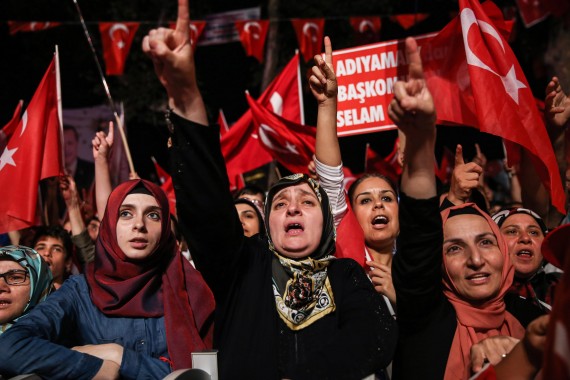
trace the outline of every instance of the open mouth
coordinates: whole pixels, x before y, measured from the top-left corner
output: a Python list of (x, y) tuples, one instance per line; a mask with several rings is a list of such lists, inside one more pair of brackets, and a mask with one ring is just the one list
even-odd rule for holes
[(382, 215), (379, 215), (375, 217), (374, 218), (372, 221), (372, 225), (376, 226), (377, 225), (386, 225), (388, 222), (389, 221), (387, 217)]
[(518, 257), (524, 259), (531, 259), (534, 255), (532, 251), (528, 250), (521, 250), (516, 253), (517, 258)]
[(285, 230), (287, 233), (296, 234), (303, 232), (304, 229), (302, 225), (298, 223), (291, 223), (286, 226)]
[(5, 306), (7, 306), (11, 304), (12, 303), (6, 300), (0, 300), (0, 307)]
[(487, 281), (487, 280), (490, 276), (490, 274), (486, 273), (477, 273), (466, 277), (466, 279), (474, 283), (482, 283)]

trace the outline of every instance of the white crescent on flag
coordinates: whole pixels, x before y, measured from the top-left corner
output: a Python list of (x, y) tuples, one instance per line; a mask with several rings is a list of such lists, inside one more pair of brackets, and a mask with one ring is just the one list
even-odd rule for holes
[(519, 103), (518, 96), (518, 90), (521, 88), (526, 88), (526, 86), (516, 78), (516, 74), (513, 64), (505, 77), (497, 73), (481, 60), (471, 49), (468, 42), (468, 32), (472, 25), (477, 25), (482, 33), (486, 33), (496, 39), (505, 53), (505, 49), (501, 37), (495, 28), (490, 24), (484, 21), (476, 19), (474, 12), (469, 8), (464, 8), (460, 15), (464, 45), (465, 47), (467, 63), (485, 70), (488, 71), (501, 78), (506, 91), (517, 104)]
[(359, 25), (358, 29), (360, 33), (363, 33), (367, 31), (367, 27), (370, 31), (375, 32), (376, 32), (374, 25), (370, 20), (362, 20)]
[(23, 124), (22, 129), (20, 136), (22, 136), (25, 131), (27, 126), (28, 118), (27, 110), (26, 110), (23, 115), (21, 120)]
[[(129, 34), (129, 30), (128, 28), (125, 24), (121, 23), (115, 23), (109, 30), (109, 35), (112, 41), (114, 41), (114, 35), (115, 31), (120, 30), (124, 30), (127, 34), (128, 35)], [(122, 38), (117, 44), (117, 46), (121, 49), (125, 46), (124, 41), (123, 43)]]
[[(317, 42), (317, 36), (319, 29), (318, 25), (312, 22), (309, 22), (304, 25), (303, 26), (303, 34), (309, 37), (310, 37), (312, 42), (315, 43)], [(314, 29), (314, 33), (309, 33), (310, 29)]]
[(259, 129), (259, 137), (265, 145), (274, 151), (283, 153), (288, 154), (292, 153), (297, 155), (299, 154), (295, 146), (286, 141), (285, 149), (273, 143), (272, 139), (269, 135), (269, 133), (279, 137), (278, 133), (267, 125), (262, 123)]
[[(245, 32), (250, 33), (255, 40), (259, 39), (260, 37), (259, 31), (261, 30), (261, 27), (259, 23), (254, 21), (250, 21), (245, 24), (244, 27)], [(250, 32), (250, 28), (253, 28), (257, 31), (252, 32), (251, 30)]]

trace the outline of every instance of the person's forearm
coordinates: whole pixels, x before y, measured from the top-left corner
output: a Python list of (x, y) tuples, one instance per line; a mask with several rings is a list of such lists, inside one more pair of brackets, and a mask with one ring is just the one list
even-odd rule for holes
[(315, 157), (322, 163), (331, 166), (337, 166), (341, 164), (341, 154), (337, 134), (336, 114), (337, 112), (337, 98), (333, 97), (318, 105), (317, 130), (316, 136)]
[(71, 230), (72, 235), (78, 235), (86, 229), (81, 210), (81, 208), (77, 202), (72, 205), (68, 205), (68, 211)]
[(436, 196), (436, 186), (434, 166), (434, 155), (436, 130), (434, 125), (431, 129), (419, 132), (413, 136), (406, 136), (405, 158), (405, 162), (401, 180), (401, 189), (409, 196), (416, 199), (427, 199)]
[(179, 115), (190, 121), (207, 126), (208, 124), (207, 112), (201, 95), (198, 88), (184, 89), (177, 93), (169, 94), (169, 107)]
[(109, 165), (107, 159), (103, 157), (99, 157), (95, 162), (95, 183), (96, 199), (97, 213), (100, 219), (102, 219), (104, 214), (107, 201), (112, 189), (111, 179), (109, 171)]

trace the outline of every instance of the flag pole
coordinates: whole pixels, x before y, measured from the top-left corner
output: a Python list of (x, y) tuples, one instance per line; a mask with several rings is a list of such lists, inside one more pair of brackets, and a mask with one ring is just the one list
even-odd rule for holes
[(115, 104), (112, 97), (100, 63), (98, 58), (90, 35), (88, 30), (77, 0), (73, 0), (77, 10), (83, 30), (89, 45), (97, 67), (98, 71), (100, 77), (113, 113), (124, 147), (131, 174), (135, 174), (135, 171), (130, 151), (124, 130), (122, 121), (121, 120), (116, 109)]
[[(301, 60), (299, 58), (297, 68), (297, 80), (299, 97), (300, 115), (300, 120), (301, 124), (305, 125), (304, 106), (303, 95), (303, 91), (301, 79), (300, 64)], [(299, 49), (295, 49), (295, 55), (299, 57)]]
[(61, 85), (60, 75), (59, 58), (59, 52), (58, 45), (55, 45), (55, 50), (54, 54), (55, 58), (56, 82), (57, 111), (58, 114), (59, 130), (60, 157), (61, 161), (60, 167), (60, 171), (64, 172), (63, 168), (65, 161), (63, 145), (63, 125), (62, 108)]

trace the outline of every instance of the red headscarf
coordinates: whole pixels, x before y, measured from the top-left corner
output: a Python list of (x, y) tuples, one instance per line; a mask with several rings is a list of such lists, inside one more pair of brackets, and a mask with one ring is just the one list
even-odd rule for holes
[[(143, 318), (164, 316), (166, 331), (166, 340), (173, 369), (191, 368), (191, 353), (211, 348), (212, 339), (214, 302), (213, 295), (200, 275), (180, 253), (174, 235), (171, 230), (168, 198), (160, 188), (152, 183), (144, 180), (133, 180), (121, 184), (110, 194), (97, 241), (95, 260), (87, 269), (86, 278), (90, 288), (91, 300), (103, 314), (113, 316)], [(141, 186), (147, 189), (157, 201), (162, 210), (161, 236), (156, 249), (150, 256), (142, 260), (130, 260), (120, 249), (117, 240), (116, 228), (119, 215), (119, 208), (128, 194), (136, 188)]]
[(482, 211), (472, 202), (462, 205), (449, 208), (442, 212), (443, 226), (447, 222), (451, 211), (470, 207), (476, 210), (486, 220), (497, 239), (499, 248), (503, 256), (502, 280), (500, 290), (496, 296), (481, 305), (475, 305), (460, 296), (449, 275), (445, 263), (445, 255), (442, 260), (444, 268), (443, 279), (444, 294), (454, 307), (457, 317), (457, 326), (448, 359), (444, 380), (453, 379), (468, 379), (470, 375), (470, 352), (471, 346), (488, 337), (500, 335), (505, 335), (521, 339), (526, 331), (513, 315), (506, 311), (506, 306), (504, 302), (504, 296), (512, 284), (514, 273), (514, 269), (509, 257), (507, 245), (502, 236), (497, 225), (486, 213)]

